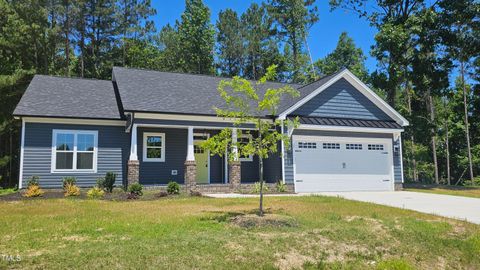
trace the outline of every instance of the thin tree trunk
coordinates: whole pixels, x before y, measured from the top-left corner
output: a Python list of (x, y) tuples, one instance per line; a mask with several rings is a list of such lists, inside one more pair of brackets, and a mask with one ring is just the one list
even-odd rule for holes
[(70, 4), (68, 0), (67, 0), (65, 4), (66, 12), (66, 22), (65, 26), (66, 30), (65, 35), (65, 47), (66, 67), (65, 74), (68, 78), (70, 75), (70, 50), (70, 41), (69, 39), (70, 29), (69, 4)]
[[(415, 154), (415, 142), (414, 133), (413, 130), (410, 137), (411, 143), (411, 155), (412, 160), (411, 162), (413, 174), (412, 172), (413, 181), (415, 182), (418, 182), (418, 177), (416, 159)], [(407, 102), (409, 115), (412, 115), (412, 96), (407, 86)]]
[(308, 45), (307, 39), (305, 34), (304, 39), (305, 45), (309, 55), (311, 67), (313, 76), (314, 76), (314, 80), (318, 80), (317, 79), (316, 73), (313, 60), (310, 49)]
[(469, 168), (470, 180), (474, 180), (473, 166), (471, 150), (470, 139), (469, 130), (468, 111), (467, 94), (465, 81), (464, 74), (465, 72), (464, 67), (464, 63), (465, 62), (461, 61), (461, 75), (463, 92), (464, 106), (464, 115), (465, 129), (465, 133), (467, 145), (468, 158), (469, 164)]
[(447, 178), (447, 184), (450, 185), (451, 185), (451, 176), (450, 165), (450, 161), (449, 142), (449, 130), (448, 121), (445, 121), (446, 138), (445, 143), (446, 152), (446, 156)]
[(432, 153), (434, 165), (434, 175), (435, 183), (439, 185), (439, 180), (438, 163), (436, 149), (436, 139), (435, 135), (436, 133), (434, 125), (435, 117), (435, 112), (433, 103), (433, 99), (430, 93), (428, 93), (428, 104), (430, 115), (430, 121), (432, 126), (431, 131), (431, 135)]

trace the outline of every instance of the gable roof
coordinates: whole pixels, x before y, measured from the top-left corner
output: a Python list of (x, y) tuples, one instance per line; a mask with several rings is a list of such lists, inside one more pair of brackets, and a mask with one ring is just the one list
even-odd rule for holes
[(122, 119), (117, 102), (114, 89), (111, 81), (88, 79), (70, 78), (41, 75), (35, 75), (14, 111), (13, 115), (18, 116), (66, 117), (72, 118), (111, 119)]
[[(325, 90), (334, 83), (338, 81), (343, 78), (349, 82), (353, 86), (364, 95), (371, 101), (380, 109), (402, 126), (408, 126), (409, 122), (387, 103), (381, 98), (372, 90), (367, 86), (357, 77), (347, 69), (344, 69), (338, 72), (320, 80), (309, 85), (310, 90), (308, 94), (286, 109), (282, 111), (279, 115), (279, 119), (284, 119), (290, 114), (307, 102)], [(321, 83), (316, 83), (321, 81)]]
[[(116, 82), (123, 106), (125, 111), (189, 114), (208, 115), (217, 115), (213, 107), (221, 107), (226, 103), (219, 94), (217, 88), (221, 80), (229, 80), (229, 78), (205, 75), (165, 72), (140, 69), (118, 67), (114, 67), (112, 78)], [(284, 110), (296, 102), (298, 98), (285, 97), (281, 102), (279, 111)], [(264, 91), (268, 88), (279, 88), (287, 84), (272, 82), (268, 82), (260, 87), (260, 92)], [(303, 85), (297, 84), (288, 84), (295, 89), (299, 88)]]

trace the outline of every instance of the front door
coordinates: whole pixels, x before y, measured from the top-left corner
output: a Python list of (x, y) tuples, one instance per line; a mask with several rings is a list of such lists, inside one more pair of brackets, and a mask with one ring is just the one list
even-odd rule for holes
[(201, 149), (200, 145), (203, 140), (195, 140), (194, 143), (194, 153), (196, 164), (196, 179), (197, 183), (202, 184), (208, 184), (209, 182), (209, 156), (208, 151), (205, 151), (202, 147)]

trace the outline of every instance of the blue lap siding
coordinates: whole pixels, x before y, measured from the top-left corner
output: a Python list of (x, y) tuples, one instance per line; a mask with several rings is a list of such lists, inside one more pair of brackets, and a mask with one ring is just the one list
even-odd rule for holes
[(392, 120), (387, 115), (364, 95), (344, 79), (341, 79), (308, 101), (292, 113), (292, 115), (319, 117), (346, 118), (370, 120)]
[[(76, 177), (78, 185), (82, 187), (90, 187), (95, 185), (97, 178), (102, 177), (108, 172), (113, 172), (117, 174), (116, 185), (121, 186), (126, 178), (126, 166), (129, 154), (129, 134), (125, 133), (125, 127), (119, 126), (76, 125), (62, 124), (25, 123), (24, 159), (23, 164), (23, 187), (26, 187), (27, 181), (31, 176), (35, 175), (40, 177), (40, 185), (45, 188), (58, 188), (62, 186), (62, 178), (68, 176), (72, 176)], [(52, 141), (52, 134), (54, 129), (67, 130), (94, 130), (98, 131), (98, 154), (97, 173), (51, 173)]]

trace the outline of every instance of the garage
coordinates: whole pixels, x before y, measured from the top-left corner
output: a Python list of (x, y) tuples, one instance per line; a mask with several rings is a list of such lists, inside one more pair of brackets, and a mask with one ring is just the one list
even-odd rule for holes
[(394, 189), (392, 147), (392, 140), (387, 138), (367, 138), (322, 136), (293, 136), (293, 147), (294, 181), (296, 192), (354, 191), (385, 191)]

